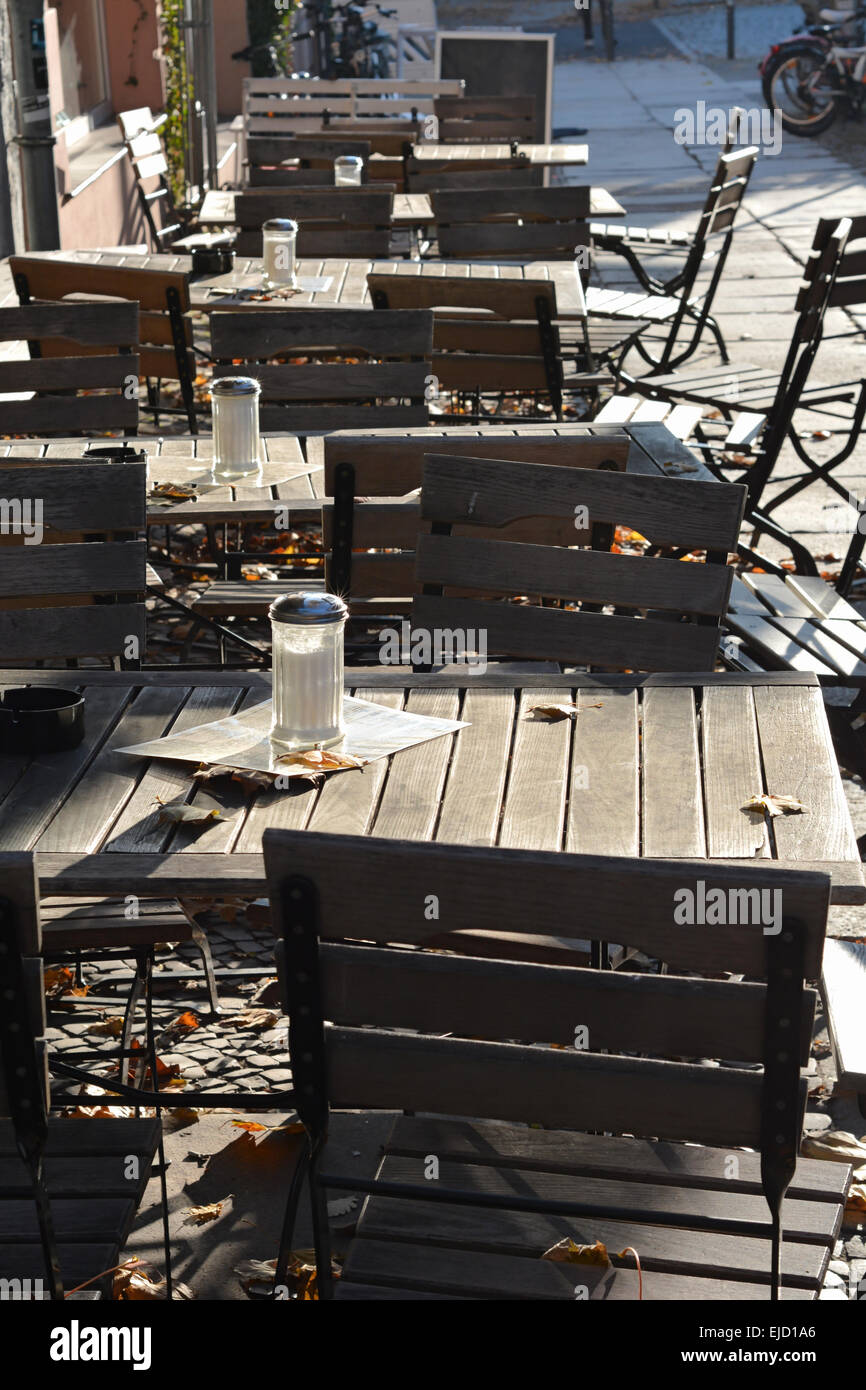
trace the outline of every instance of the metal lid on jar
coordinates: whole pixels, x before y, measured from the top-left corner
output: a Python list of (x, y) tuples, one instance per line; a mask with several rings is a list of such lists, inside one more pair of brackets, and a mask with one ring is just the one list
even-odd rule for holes
[(211, 395), (237, 397), (241, 396), (258, 395), (262, 389), (259, 381), (253, 378), (244, 376), (227, 376), (212, 380)]
[(334, 160), (334, 164), (344, 167), (348, 166), (354, 168), (362, 167), (364, 162), (362, 157), (358, 156), (344, 155), (339, 155)]
[(325, 624), (341, 622), (347, 617), (348, 611), (346, 604), (338, 596), (321, 591), (289, 593), (279, 598), (270, 606), (269, 615), (272, 622), (305, 625)]
[(264, 221), (262, 225), (263, 231), (275, 231), (296, 234), (298, 230), (298, 225), (296, 221), (284, 218), (273, 218)]

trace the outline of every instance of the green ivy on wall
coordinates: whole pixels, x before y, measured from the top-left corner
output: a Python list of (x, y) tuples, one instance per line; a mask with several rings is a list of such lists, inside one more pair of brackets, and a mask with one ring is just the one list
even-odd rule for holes
[(130, 47), (128, 55), (129, 72), (124, 84), (133, 87), (139, 86), (139, 80), (135, 70), (135, 61), (140, 27), (148, 17), (150, 12), (146, 7), (143, 0), (134, 0), (138, 13), (130, 32)]
[[(298, 8), (297, 0), (285, 0), (284, 4), (278, 0), (246, 0), (247, 26), (250, 44), (254, 46), (274, 44), (286, 61), (286, 70), (290, 67), (290, 39), (293, 11)], [(254, 54), (251, 66), (253, 76), (274, 76), (267, 52)]]
[(161, 47), (165, 69), (165, 107), (167, 119), (161, 131), (169, 172), (168, 180), (174, 202), (179, 205), (186, 202), (185, 136), (187, 113), (193, 103), (192, 78), (187, 66), (183, 27), (184, 13), (184, 0), (162, 0), (160, 17)]

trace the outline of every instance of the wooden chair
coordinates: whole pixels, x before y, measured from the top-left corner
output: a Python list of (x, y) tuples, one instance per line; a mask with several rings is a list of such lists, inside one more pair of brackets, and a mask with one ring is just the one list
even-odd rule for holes
[(51, 1098), (47, 1067), (46, 1021), (37, 879), (32, 854), (0, 854), (0, 982), (4, 1003), (0, 1019), (0, 1148), (3, 1175), (0, 1181), (0, 1279), (33, 1282), (51, 1299), (63, 1300), (65, 1292), (87, 1283), (89, 1292), (110, 1298), (113, 1274), (147, 1184), (160, 1133), (159, 1119), (50, 1118)]
[(169, 247), (179, 251), (186, 251), (208, 239), (195, 233), (198, 226), (193, 209), (176, 207), (168, 181), (169, 168), (159, 131), (166, 120), (166, 116), (156, 117), (148, 106), (117, 113), (117, 119), (133, 172), (140, 209), (149, 233), (153, 250), (157, 252)]
[[(284, 1284), (302, 1175), (309, 1178), (320, 1299), (639, 1299), (634, 1252), (639, 1256), (644, 1299), (816, 1299), (840, 1228), (848, 1179), (843, 1165), (797, 1159), (807, 1090), (799, 1069), (808, 1059), (815, 993), (803, 984), (818, 973), (829, 899), (829, 878), (748, 864), (731, 866), (478, 848), (268, 829), (263, 840), (270, 897), (279, 916), (278, 966), (290, 1020), (289, 1043), (299, 1115), (307, 1131), (307, 1152), (295, 1171), (274, 1282)], [(432, 934), (488, 926), (520, 933), (528, 922), (555, 925), (570, 935), (598, 931), (706, 978), (611, 972), (474, 959), (424, 950)], [(331, 1109), (398, 1111), (374, 1180), (332, 1165), (326, 1147)], [(768, 936), (754, 918), (717, 928), (677, 925), (676, 905), (716, 888), (727, 902), (764, 892), (784, 894), (782, 931)], [(325, 1194), (334, 1189), (367, 1194), (338, 1284), (333, 1281)], [(611, 1267), (576, 1266), (540, 1258), (565, 1237), (582, 1246), (602, 1241), (611, 1253)], [(723, 1053), (728, 1065), (709, 1069), (682, 1059)], [(748, 985), (718, 978), (728, 970), (749, 976)]]
[[(729, 361), (724, 339), (711, 311), (733, 238), (734, 223), (758, 154), (758, 148), (753, 146), (720, 156), (709, 193), (681, 270), (667, 281), (644, 278), (643, 290), (629, 294), (617, 289), (588, 288), (585, 292), (588, 312), (627, 321), (634, 318), (647, 318), (665, 329), (659, 351), (654, 352), (647, 345), (645, 335), (635, 339), (633, 346), (655, 372), (671, 371), (690, 358), (698, 348), (706, 328), (712, 333), (724, 363)], [(714, 264), (706, 289), (699, 289), (699, 276), (706, 263)], [(684, 346), (678, 344), (683, 333), (687, 338)], [(595, 242), (604, 246), (604, 237)], [(635, 259), (629, 248), (628, 256)]]
[[(693, 403), (719, 410), (727, 421), (742, 413), (758, 423), (751, 428), (751, 438), (759, 437), (754, 463), (737, 465), (722, 454), (715, 465), (724, 471), (747, 468), (750, 519), (755, 521), (757, 533), (774, 533), (769, 514), (817, 480), (822, 481), (847, 501), (849, 491), (832, 476), (834, 470), (850, 456), (856, 446), (866, 411), (866, 380), (827, 385), (809, 385), (810, 377), (820, 346), (828, 309), (866, 302), (866, 280), (862, 273), (862, 250), (847, 251), (853, 228), (851, 219), (838, 220), (824, 219), (819, 223), (796, 301), (797, 317), (782, 372), (747, 362), (735, 362), (721, 368), (706, 368), (687, 373), (668, 373), (639, 379), (624, 370), (620, 377), (627, 386), (654, 400)], [(836, 432), (845, 436), (843, 446), (828, 460), (813, 459), (794, 421), (798, 411), (819, 411), (825, 416), (828, 404), (854, 401), (853, 412)], [(787, 439), (806, 471), (766, 503), (763, 498), (765, 488)], [(861, 236), (866, 237), (866, 219), (860, 226)], [(723, 447), (732, 448), (729, 436)], [(709, 443), (709, 432), (701, 436)]]
[[(548, 434), (514, 436), (504, 431), (489, 431), (484, 438), (467, 438), (465, 431), (453, 430), (450, 436), (395, 434), (332, 433), (323, 438), (326, 497), (322, 505), (322, 535), (325, 554), (325, 586), (349, 601), (351, 615), (369, 619), (408, 613), (416, 587), (414, 573), (417, 536), (430, 525), (421, 518), (419, 496), (425, 452), (486, 456), (493, 448), (502, 457), (591, 468), (626, 469), (630, 442), (627, 437), (572, 440)], [(208, 616), (265, 617), (271, 602), (290, 588), (311, 588), (310, 577), (249, 584), (237, 578), (210, 585), (196, 601), (196, 612)], [(496, 532), (512, 539), (567, 545), (575, 544), (573, 517), (566, 519), (530, 518)]]
[[(732, 577), (727, 554), (736, 550), (746, 495), (744, 487), (666, 478), (645, 478), (598, 470), (580, 470), (511, 461), (431, 455), (425, 458), (421, 502), (421, 517), (433, 523), (431, 535), (419, 535), (415, 576), (423, 592), (413, 600), (412, 622), (416, 628), (485, 631), (488, 655), (549, 660), (631, 670), (712, 670)], [(575, 527), (589, 528), (591, 549), (569, 549), (452, 535), (452, 526), (498, 527), (528, 516), (570, 517)], [(678, 559), (609, 553), (617, 524), (636, 530), (655, 547), (673, 547), (684, 553), (706, 550), (706, 563), (681, 563)], [(581, 605), (581, 610), (490, 601), (491, 597), (530, 595)]]
[[(434, 309), (434, 340), (433, 373), (443, 390), (474, 394), (479, 415), (481, 394), (547, 393), (554, 415), (561, 419), (565, 392), (593, 392), (611, 379), (602, 364), (633, 335), (634, 328), (597, 341), (593, 327), (581, 328), (581, 346), (563, 348), (563, 331), (557, 323), (556, 285), (548, 279), (525, 279), (386, 274), (371, 272), (366, 279), (375, 309)], [(575, 372), (566, 373), (562, 357), (575, 351)]]
[(324, 186), (334, 186), (333, 160), (340, 156), (351, 156), (363, 159), (362, 184), (368, 183), (371, 146), (369, 140), (361, 140), (348, 136), (335, 140), (311, 137), (294, 138), (258, 136), (249, 138), (246, 153), (247, 184), (250, 188), (265, 187), (294, 187), (317, 184)]
[(139, 311), (136, 303), (97, 304), (45, 304), (0, 309), (0, 343), (23, 341), (29, 350), (27, 358), (0, 358), (0, 395), (18, 392), (18, 398), (0, 400), (2, 427), (7, 434), (71, 434), (88, 431), (115, 431), (134, 436), (138, 430), (139, 338)]
[[(410, 427), (428, 423), (424, 389), (431, 371), (432, 315), (429, 311), (374, 312), (363, 310), (320, 309), (268, 309), (212, 313), (211, 326), (215, 378), (245, 372), (261, 381), (260, 423), (265, 430), (327, 430), (334, 427)], [(272, 359), (300, 356), (314, 359), (298, 365)]]
[(570, 186), (528, 189), (517, 194), (513, 188), (474, 190), (470, 193), (462, 190), (434, 190), (431, 195), (438, 255), (444, 259), (574, 259), (578, 247), (589, 247), (590, 187)]
[[(174, 414), (174, 408), (161, 402), (160, 391), (162, 380), (179, 382), (183, 405), (179, 413), (185, 416), (191, 433), (197, 433), (193, 382), (196, 372), (191, 323), (188, 317), (191, 306), (188, 274), (182, 271), (61, 259), (56, 253), (11, 256), (9, 264), (21, 306), (34, 302), (105, 298), (139, 302), (139, 371), (147, 380), (147, 403), (158, 425), (159, 414)], [(68, 355), (55, 345), (55, 355)]]
[(441, 96), (461, 97), (464, 85), (459, 79), (395, 78), (386, 79), (350, 77), (335, 79), (293, 77), (289, 78), (253, 77), (243, 79), (243, 114), (245, 135), (303, 134), (311, 124), (338, 123), (344, 128), (372, 122), (388, 126), (418, 125), (420, 118), (434, 113), (434, 101)]
[(432, 104), (437, 123), (435, 136), (445, 143), (460, 142), (480, 143), (507, 140), (532, 141), (535, 136), (535, 96), (464, 96), (458, 97), (437, 97)]
[[(145, 529), (146, 462), (108, 463), (54, 460), (38, 463), (9, 458), (0, 460), (0, 485), (9, 515), (30, 518), (30, 533), (13, 526), (0, 540), (0, 662), (8, 666), (96, 657), (108, 658), (116, 669), (138, 669), (146, 644), (146, 543), (138, 538)], [(34, 542), (36, 520), (43, 529), (41, 543)]]
[(320, 189), (300, 188), (288, 191), (263, 188), (237, 194), (235, 198), (235, 219), (240, 230), (236, 245), (238, 252), (245, 255), (261, 255), (262, 246), (261, 227), (267, 219), (292, 217), (298, 224), (297, 253), (299, 257), (321, 259), (340, 256), (371, 258), (386, 258), (390, 252), (393, 190), (389, 188), (324, 187)]

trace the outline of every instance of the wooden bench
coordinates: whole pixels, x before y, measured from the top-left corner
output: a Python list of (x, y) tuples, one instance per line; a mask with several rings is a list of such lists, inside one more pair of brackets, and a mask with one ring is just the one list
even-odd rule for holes
[[(423, 630), (452, 629), (485, 633), (488, 655), (591, 664), (593, 668), (647, 670), (713, 670), (722, 616), (726, 610), (732, 575), (726, 559), (737, 546), (746, 493), (743, 487), (670, 478), (650, 479), (601, 470), (576, 470), (512, 461), (427, 455), (420, 504), (423, 518), (433, 523), (432, 534), (419, 536), (415, 578), (423, 588), (411, 607), (413, 625)], [(525, 516), (570, 517), (574, 526), (589, 529), (591, 549), (578, 550), (453, 535), (453, 526), (497, 528)], [(616, 526), (631, 527), (654, 546), (706, 552), (706, 563), (682, 563), (677, 559), (610, 553)], [(448, 595), (448, 589), (473, 590), (510, 597), (529, 595), (582, 606), (580, 610)]]
[[(815, 993), (803, 985), (819, 968), (829, 897), (827, 877), (748, 866), (691, 870), (684, 864), (412, 843), (267, 829), (263, 841), (270, 895), (279, 922), (278, 965), (290, 1021), (289, 1044), (300, 1117), (306, 1128), (320, 1298), (597, 1299), (632, 1301), (640, 1296), (633, 1251), (639, 1256), (645, 1300), (811, 1300), (818, 1295), (840, 1225), (849, 1175), (846, 1166), (798, 1159)], [(705, 978), (484, 961), (425, 950), (432, 934), (488, 925), (519, 934), (528, 922), (576, 936), (589, 928)], [(424, 1118), (397, 1118), (373, 1181), (332, 1167), (325, 1145), (330, 1109), (409, 1111)], [(781, 890), (786, 908), (781, 933), (765, 936), (759, 923), (697, 928), (675, 924), (674, 906), (702, 888), (725, 894)], [(337, 1288), (331, 1278), (325, 1194), (335, 1190), (367, 1194)], [(565, 1237), (582, 1246), (602, 1241), (612, 1256), (607, 1269), (540, 1258)], [(292, 1236), (290, 1209), (274, 1283), (283, 1284)], [(710, 1070), (682, 1060), (722, 1052), (727, 1064)], [(743, 984), (717, 978), (725, 970), (767, 982)]]
[(250, 187), (293, 187), (318, 183), (324, 186), (334, 185), (334, 159), (340, 156), (352, 156), (363, 160), (362, 183), (368, 183), (371, 142), (347, 136), (337, 140), (312, 137), (279, 137), (255, 136), (248, 139), (246, 155), (247, 182)]
[[(425, 453), (486, 457), (494, 448), (500, 457), (579, 467), (626, 470), (630, 442), (625, 436), (571, 440), (546, 434), (488, 438), (402, 438), (331, 434), (323, 439), (326, 499), (321, 510), (326, 587), (348, 599), (352, 615), (380, 616), (408, 613), (415, 590), (415, 552), (418, 533), (429, 530), (430, 523), (422, 519), (417, 491), (421, 485)], [(240, 580), (219, 581), (209, 586), (195, 602), (196, 612), (207, 616), (264, 617), (272, 600), (294, 587), (311, 587), (309, 579), (264, 581), (253, 584)], [(573, 515), (566, 518), (526, 518), (495, 532), (512, 539), (571, 546), (578, 540)]]
[(32, 855), (7, 853), (0, 855), (0, 983), (4, 1004), (0, 1020), (0, 1279), (39, 1281), (47, 1297), (61, 1301), (65, 1292), (87, 1282), (91, 1290), (110, 1298), (113, 1274), (148, 1180), (161, 1129), (157, 1119), (91, 1119), (49, 1118), (51, 1099), (47, 1068), (46, 1021), (37, 879)]
[[(453, 275), (388, 274), (372, 272), (366, 278), (374, 308), (430, 309), (434, 311), (434, 351), (432, 369), (443, 389), (474, 393), (547, 393), (555, 416), (561, 418), (565, 391), (594, 393), (611, 379), (603, 364), (638, 330), (634, 327), (605, 338), (603, 346), (595, 337), (595, 325), (579, 325), (577, 343), (557, 320), (556, 286), (550, 279), (470, 278)], [(563, 357), (574, 352), (576, 371), (566, 372)]]
[(116, 669), (135, 669), (141, 664), (146, 642), (146, 612), (143, 598), (146, 587), (146, 543), (138, 538), (145, 526), (146, 462), (28, 462), (9, 457), (0, 462), (0, 488), (13, 516), (19, 507), (22, 518), (31, 515), (31, 527), (41, 505), (42, 542), (36, 545), (21, 528), (0, 539), (0, 662), (8, 666), (40, 661), (58, 662), (93, 657), (108, 658)]
[(137, 303), (94, 304), (47, 303), (0, 309), (0, 343), (25, 342), (30, 354), (25, 358), (0, 357), (0, 396), (16, 392), (20, 398), (0, 400), (0, 417), (6, 434), (72, 434), (80, 431), (119, 432), (133, 435), (137, 433), (139, 412), (139, 312)]
[[(139, 371), (148, 381), (148, 404), (158, 422), (159, 413), (175, 413), (159, 399), (162, 380), (179, 381), (186, 420), (191, 433), (197, 433), (193, 382), (196, 372), (191, 323), (188, 317), (191, 307), (188, 274), (181, 271), (123, 265), (92, 264), (78, 260), (64, 260), (56, 254), (32, 254), (10, 257), (9, 266), (21, 306), (34, 302), (107, 298), (137, 302), (139, 306)], [(69, 355), (69, 348), (54, 348), (55, 355)]]
[(467, 142), (478, 143), (506, 140), (533, 141), (536, 127), (535, 96), (474, 96), (464, 95), (460, 97), (446, 96), (434, 98), (433, 107), (436, 123), (436, 139), (445, 142)]
[(262, 252), (261, 228), (266, 219), (290, 217), (298, 223), (297, 250), (298, 257), (322, 259), (329, 257), (387, 258), (390, 253), (393, 188), (383, 186), (375, 188), (329, 187), (286, 190), (261, 188), (238, 193), (235, 197), (235, 221), (240, 229), (236, 244), (237, 251), (242, 255), (260, 256)]
[[(215, 378), (246, 373), (255, 376), (261, 383), (260, 421), (263, 429), (307, 431), (328, 430), (338, 420), (342, 428), (427, 425), (426, 387), (431, 368), (433, 319), (430, 311), (372, 311), (329, 309), (214, 311), (211, 326)], [(275, 362), (271, 359), (302, 356), (311, 359), (299, 364)]]

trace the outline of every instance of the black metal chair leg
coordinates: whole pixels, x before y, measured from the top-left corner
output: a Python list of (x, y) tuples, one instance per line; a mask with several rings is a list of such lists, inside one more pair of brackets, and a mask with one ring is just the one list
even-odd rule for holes
[(132, 1075), (131, 1058), (132, 1036), (136, 1011), (146, 989), (146, 953), (138, 953), (135, 957), (135, 971), (125, 1007), (121, 1037), (121, 1079), (132, 1085), (140, 1084)]

